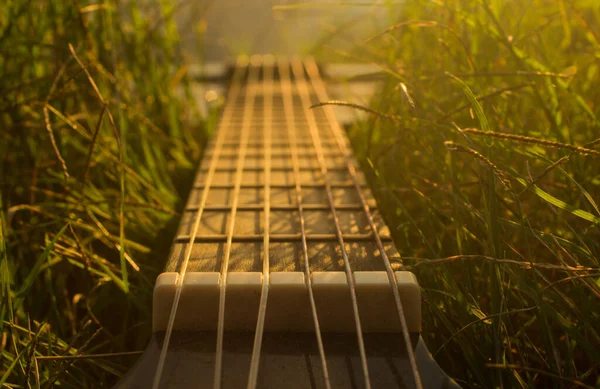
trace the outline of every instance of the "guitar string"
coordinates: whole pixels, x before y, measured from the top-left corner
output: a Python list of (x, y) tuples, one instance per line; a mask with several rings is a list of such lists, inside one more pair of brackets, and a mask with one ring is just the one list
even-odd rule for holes
[(273, 71), (274, 61), (272, 56), (265, 56), (263, 59), (262, 73), (263, 101), (263, 120), (264, 160), (264, 216), (263, 265), (263, 272), (261, 296), (250, 367), (247, 389), (254, 389), (257, 384), (261, 349), (268, 298), (270, 275), (270, 198), (271, 194), (270, 190), (271, 178), (272, 131), (273, 101)]
[(240, 56), (233, 77), (232, 85), (227, 98), (232, 104), (227, 106), (223, 114), (219, 128), (217, 140), (216, 140), (209, 170), (207, 174), (205, 183), (199, 208), (195, 218), (182, 264), (180, 265), (180, 269), (176, 284), (176, 289), (165, 335), (162, 346), (152, 387), (154, 389), (158, 389), (160, 383), (173, 330), (176, 315), (181, 295), (183, 284), (191, 254), (195, 237), (199, 228), (200, 222), (207, 200), (210, 188), (216, 169), (216, 162), (219, 157), (223, 147), (225, 131), (231, 120), (231, 116), (233, 109), (233, 102), (237, 100), (240, 89), (239, 79), (246, 70), (247, 64), (244, 59)]
[(254, 106), (254, 102), (259, 62), (259, 57), (253, 56), (250, 60), (249, 73), (246, 87), (242, 128), (240, 132), (241, 142), (239, 146), (239, 154), (237, 166), (235, 185), (230, 216), (229, 220), (225, 255), (222, 263), (218, 318), (214, 381), (214, 389), (219, 389), (221, 385), (223, 366), (222, 362), (223, 358), (223, 345), (226, 295), (226, 291), (228, 268), (231, 251), (234, 230), (244, 167), (245, 158), (248, 146), (248, 141)]
[[(388, 278), (393, 294), (401, 325), (401, 329), (403, 334), (409, 360), (414, 378), (416, 389), (422, 389), (422, 384), (421, 379), (417, 369), (416, 360), (409, 336), (408, 327), (406, 322), (395, 275), (393, 271), (388, 257), (376, 227), (365, 195), (358, 180), (355, 166), (352, 160), (351, 151), (347, 148), (344, 136), (333, 111), (330, 106), (325, 106), (325, 113), (333, 131), (338, 144), (346, 159), (347, 167), (361, 201), (363, 209), (382, 257)], [(305, 59), (305, 65), (314, 89), (317, 94), (320, 101), (328, 101), (328, 96), (317, 66), (313, 59)]]
[(321, 362), (323, 369), (324, 381), (326, 389), (331, 389), (329, 373), (315, 301), (312, 286), (308, 253), (304, 214), (303, 213), (303, 200), (299, 166), (296, 133), (296, 128), (294, 122), (294, 114), (292, 88), (289, 72), (290, 72), (290, 65), (288, 61), (280, 58), (278, 64), (279, 74), (283, 100), (284, 110), (287, 121), (288, 136), (290, 143), (290, 149), (292, 161), (297, 202), (299, 215), (304, 266), (304, 270), (315, 331)]
[(358, 309), (355, 284), (342, 233), (337, 212), (335, 207), (330, 183), (327, 176), (327, 169), (321, 144), (320, 137), (313, 112), (310, 108), (310, 94), (308, 90), (308, 83), (304, 77), (304, 66), (300, 60), (296, 59), (292, 61), (292, 68), (301, 99), (305, 109), (305, 114), (311, 134), (317, 157), (325, 183), (328, 200), (336, 229), (336, 233), (341, 250), (348, 284), (350, 293), (359, 349), (360, 357), (365, 380), (365, 385), (367, 389), (371, 388), (370, 379), (362, 330)]

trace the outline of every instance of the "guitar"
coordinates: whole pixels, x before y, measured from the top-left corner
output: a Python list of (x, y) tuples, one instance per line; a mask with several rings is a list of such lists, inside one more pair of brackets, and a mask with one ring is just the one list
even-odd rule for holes
[(421, 337), (420, 288), (413, 273), (398, 270), (397, 252), (364, 177), (352, 155), (350, 144), (331, 108), (309, 109), (314, 104), (329, 98), (315, 61), (309, 58), (305, 60), (255, 56), (237, 59), (217, 134), (206, 149), (165, 270), (156, 281), (153, 300), (153, 338), (135, 367), (115, 386), (121, 388), (457, 388), (432, 359)]

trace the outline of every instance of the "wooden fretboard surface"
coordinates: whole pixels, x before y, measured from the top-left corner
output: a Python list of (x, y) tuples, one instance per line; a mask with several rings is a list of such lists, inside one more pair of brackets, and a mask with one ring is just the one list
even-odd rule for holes
[[(343, 251), (347, 254), (352, 270), (385, 270), (380, 248), (383, 247), (394, 268), (398, 263), (398, 254), (391, 240), (389, 231), (378, 211), (372, 195), (352, 155), (349, 142), (330, 107), (309, 108), (312, 104), (326, 100), (325, 88), (313, 61), (275, 60), (270, 57), (262, 57), (236, 66), (216, 136), (207, 147), (183, 216), (166, 270), (180, 272), (185, 263), (187, 272), (222, 272), (226, 259), (228, 272), (261, 271), (267, 249), (270, 272), (291, 271), (304, 271), (303, 244), (305, 240), (311, 271), (340, 271), (344, 270)], [(195, 229), (195, 237), (188, 262), (185, 257)], [(231, 246), (227, 255), (228, 240)]]

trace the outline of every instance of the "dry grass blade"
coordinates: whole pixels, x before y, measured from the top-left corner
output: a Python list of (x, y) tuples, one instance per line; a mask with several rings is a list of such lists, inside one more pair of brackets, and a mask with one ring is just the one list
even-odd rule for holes
[(404, 82), (400, 82), (396, 88), (396, 90), (399, 89), (402, 91), (412, 109), (415, 109), (416, 107), (414, 101), (408, 91), (408, 89), (405, 83)]
[[(52, 388), (57, 380), (58, 380), (61, 374), (65, 371), (74, 363), (76, 359), (69, 358), (65, 361), (59, 361), (59, 367), (55, 370), (53, 375), (49, 378), (46, 384), (46, 388)], [(99, 328), (84, 342), (82, 346), (77, 349), (76, 355), (81, 355), (80, 353), (87, 348), (102, 331), (102, 328)], [(88, 326), (92, 321), (88, 321), (84, 327)], [(71, 346), (68, 347), (67, 352), (71, 350)]]
[[(510, 92), (518, 90), (526, 87), (536, 85), (533, 83), (523, 83), (525, 84), (520, 84), (499, 89), (484, 95), (475, 96), (476, 101), (484, 101), (493, 97), (501, 95), (507, 93), (505, 92)], [(444, 115), (443, 118), (447, 119), (456, 114), (466, 109), (471, 107), (471, 104), (465, 104)]]
[(571, 384), (575, 386), (584, 388), (589, 389), (594, 389), (594, 387), (588, 385), (583, 382), (566, 377), (550, 372), (525, 366), (518, 365), (514, 364), (486, 364), (487, 367), (499, 369), (508, 369), (524, 371), (531, 372), (554, 378), (555, 379)]
[(490, 131), (488, 132), (472, 128), (462, 129), (462, 132), (475, 135), (486, 136), (501, 139), (524, 143), (534, 144), (554, 148), (567, 150), (578, 154), (587, 155), (600, 156), (600, 151), (595, 150), (579, 146), (562, 143), (523, 135), (503, 133)]
[[(87, 211), (88, 215), (93, 222), (98, 228), (98, 229), (110, 242), (117, 250), (122, 251), (122, 246), (123, 248), (122, 242), (118, 243), (114, 242), (110, 233), (106, 228), (100, 221), (91, 211)], [(140, 269), (136, 262), (125, 252), (124, 255), (125, 260), (127, 260), (131, 266), (135, 271), (139, 271)]]
[(475, 64), (465, 43), (461, 37), (454, 29), (447, 25), (439, 23), (435, 21), (420, 21), (410, 21), (402, 22), (392, 26), (380, 33), (367, 39), (364, 44), (369, 43), (374, 40), (392, 32), (396, 30), (406, 26), (427, 27), (435, 27), (443, 29), (449, 31), (457, 40), (460, 44), (465, 54), (470, 67), (474, 72), (476, 69)]
[(61, 165), (65, 177), (65, 181), (68, 181), (69, 175), (65, 160), (62, 156), (59, 149), (55, 138), (48, 111), (48, 103), (50, 99), (54, 94), (58, 85), (58, 83), (64, 74), (70, 61), (66, 61), (61, 67), (59, 71), (54, 79), (47, 96), (45, 102), (43, 109), (43, 113), (47, 131), (50, 138), (53, 149)]
[(109, 358), (127, 356), (134, 356), (141, 355), (144, 351), (131, 351), (127, 352), (123, 352), (109, 353), (98, 354), (76, 355), (50, 356), (35, 356), (36, 360), (41, 361), (50, 361), (73, 360), (98, 359), (101, 358)]
[(342, 2), (329, 2), (325, 3), (321, 2), (317, 2), (307, 3), (309, 2), (281, 5), (276, 5), (272, 7), (272, 10), (288, 10), (311, 9), (331, 8), (346, 7), (350, 6), (355, 7), (380, 7), (387, 6), (395, 4), (401, 4), (401, 2), (389, 1), (384, 4), (380, 4), (372, 2), (350, 2), (344, 1)]
[(407, 21), (396, 24), (377, 34), (365, 40), (365, 43), (368, 43), (389, 33), (406, 26), (427, 27), (437, 27), (440, 25), (435, 21), (421, 21), (416, 20), (412, 21)]
[(80, 8), (79, 12), (82, 14), (93, 12), (101, 10), (105, 10), (108, 8), (106, 4), (93, 4)]
[(447, 148), (451, 151), (462, 152), (467, 153), (473, 156), (480, 161), (492, 169), (494, 173), (507, 190), (511, 190), (511, 184), (504, 173), (492, 162), (487, 158), (480, 153), (473, 149), (456, 143), (451, 141), (446, 141), (445, 144)]
[(540, 175), (531, 180), (525, 188), (520, 192), (519, 191), (519, 195), (524, 193), (528, 191), (532, 186), (536, 184), (542, 179), (546, 176), (557, 167), (566, 163), (570, 160), (570, 155), (566, 155), (557, 160), (546, 168)]
[[(513, 72), (488, 72), (466, 73), (455, 73), (454, 75), (461, 78), (476, 78), (499, 77), (503, 78), (512, 77), (546, 77), (564, 79), (570, 79), (574, 75), (551, 72), (535, 71), (530, 71), (518, 70)], [(438, 75), (438, 77), (443, 77), (443, 75)]]
[[(106, 106), (110, 103), (105, 100), (92, 76), (91, 75), (88, 69), (78, 56), (75, 50), (71, 44), (69, 44), (69, 49), (73, 57), (77, 62), (85, 73), (91, 86), (96, 94), (102, 105)], [(106, 112), (109, 118), (113, 131), (114, 135), (119, 147), (120, 158), (122, 157), (121, 140), (113, 117), (109, 109), (107, 107)]]
[(93, 134), (88, 154), (85, 170), (84, 170), (81, 181), (82, 183), (82, 187), (84, 187), (86, 182), (90, 166), (92, 159), (94, 149), (97, 139), (103, 120), (104, 115), (107, 109), (107, 105), (103, 103), (101, 110), (97, 123), (95, 130)]
[(464, 326), (454, 333), (433, 353), (434, 357), (436, 355), (449, 344), (452, 340), (465, 331), (474, 325), (483, 322), (485, 322), (493, 318), (501, 316), (507, 316), (513, 314), (527, 312), (538, 308), (536, 305), (531, 307), (522, 308), (500, 313), (485, 316), (473, 321), (468, 324)]
[(584, 146), (587, 148), (597, 147), (595, 146), (600, 145), (600, 138), (598, 138), (593, 141), (589, 143), (588, 143)]
[(600, 268), (577, 266), (559, 265), (548, 263), (530, 262), (504, 258), (498, 258), (482, 255), (457, 255), (443, 258), (432, 259), (416, 257), (401, 257), (405, 260), (419, 261), (412, 265), (403, 266), (404, 269), (410, 269), (425, 266), (445, 264), (459, 261), (472, 260), (482, 260), (495, 263), (516, 265), (524, 269), (544, 269), (557, 270), (569, 272), (581, 272), (600, 271)]
[(73, 57), (77, 62), (85, 73), (94, 91), (100, 100), (103, 104), (107, 104), (106, 103), (96, 83), (91, 75), (86, 65), (81, 61), (72, 45), (69, 43), (68, 47)]
[(42, 331), (46, 326), (45, 322), (39, 328), (32, 338), (30, 331), (28, 334), (30, 338), (27, 344), (20, 351), (14, 358), (12, 362), (0, 377), (0, 387), (8, 386), (6, 382), (12, 371), (17, 365), (24, 356), (28, 349), (30, 353), (35, 350), (35, 346)]
[(377, 117), (396, 122), (401, 118), (394, 115), (389, 115), (364, 106), (344, 101), (334, 100), (329, 101), (317, 103), (310, 106), (311, 109), (319, 107), (331, 105), (336, 106), (340, 106), (347, 107), (360, 110), (371, 114)]
[(119, 216), (120, 229), (119, 234), (120, 242), (119, 247), (121, 267), (122, 282), (125, 292), (129, 291), (128, 273), (126, 264), (127, 262), (127, 257), (124, 246), (125, 240), (124, 214), (125, 198), (125, 171), (123, 157), (123, 146), (120, 135), (111, 112), (108, 106), (109, 102), (105, 100), (98, 87), (85, 64), (80, 60), (72, 45), (69, 43), (69, 49), (73, 57), (84, 71), (88, 79), (98, 98), (105, 108), (106, 115), (108, 116), (119, 152), (120, 193)]
[(45, 127), (47, 131), (53, 148), (57, 158), (58, 159), (64, 173), (65, 181), (68, 181), (69, 175), (65, 160), (64, 159), (61, 154), (57, 144), (49, 117), (48, 108), (44, 105), (43, 112), (45, 123)]
[[(542, 289), (542, 292), (545, 292), (546, 290), (554, 288), (557, 285), (571, 281), (573, 281), (592, 278), (600, 279), (600, 273), (593, 273), (589, 274), (580, 274), (563, 278), (550, 284), (546, 286)], [(594, 292), (599, 299), (598, 293), (599, 294), (596, 290)], [(596, 287), (600, 288), (600, 286)]]

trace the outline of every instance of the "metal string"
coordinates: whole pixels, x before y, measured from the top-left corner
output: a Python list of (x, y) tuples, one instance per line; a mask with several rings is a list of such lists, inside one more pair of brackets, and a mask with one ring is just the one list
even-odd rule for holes
[(307, 284), (309, 297), (319, 352), (323, 368), (324, 380), (326, 389), (331, 389), (329, 374), (324, 348), (312, 286), (307, 244), (307, 236), (305, 228), (304, 210), (298, 156), (296, 133), (296, 128), (294, 122), (294, 114), (292, 96), (292, 85), (290, 79), (290, 65), (288, 61), (283, 59), (279, 59), (278, 64), (280, 80), (280, 85), (282, 90), (284, 110), (287, 121), (287, 125), (293, 169), (300, 224), (305, 276)]
[(274, 64), (273, 57), (266, 55), (263, 59), (263, 110), (264, 162), (264, 229), (263, 252), (263, 271), (261, 296), (251, 362), (247, 389), (254, 389), (257, 384), (261, 349), (268, 298), (269, 287), (270, 245), (270, 198), (271, 194), (270, 190), (271, 178), (272, 148), (271, 144), (272, 140), (273, 92), (273, 68)]
[[(352, 160), (351, 152), (346, 146), (345, 139), (339, 124), (331, 107), (325, 106), (325, 113), (337, 140), (339, 146), (345, 156), (348, 170), (351, 176), (360, 199), (371, 230), (380, 251), (392, 290), (401, 325), (402, 332), (405, 340), (406, 350), (414, 377), (416, 388), (422, 389), (422, 383), (417, 368), (415, 355), (410, 340), (407, 323), (405, 319), (403, 307), (401, 302), (396, 279), (395, 274), (392, 269), (390, 262), (376, 227), (365, 196), (357, 178), (356, 169)], [(322, 80), (319, 75), (318, 67), (312, 58), (305, 60), (305, 65), (314, 89), (320, 101), (327, 101), (328, 97)]]
[(336, 233), (342, 253), (347, 280), (349, 287), (356, 329), (360, 356), (365, 380), (365, 385), (367, 389), (371, 388), (370, 379), (362, 330), (357, 303), (355, 283), (342, 234), (336, 209), (335, 207), (330, 183), (327, 178), (327, 169), (320, 138), (314, 115), (310, 109), (310, 95), (308, 89), (308, 85), (304, 78), (304, 68), (301, 61), (295, 59), (292, 63), (292, 67), (297, 87), (303, 104), (306, 110), (305, 114), (314, 144), (322, 174), (325, 180), (326, 190), (336, 230)]
[(235, 185), (230, 217), (228, 225), (229, 228), (227, 236), (226, 250), (222, 264), (218, 318), (215, 368), (214, 383), (214, 389), (218, 389), (221, 387), (222, 373), (223, 345), (225, 312), (226, 290), (228, 269), (236, 217), (243, 174), (245, 158), (248, 146), (248, 141), (254, 106), (254, 99), (256, 92), (257, 75), (260, 64), (258, 57), (252, 57), (249, 69), (248, 79), (245, 94), (245, 100), (242, 127), (240, 136), (241, 140), (239, 147), (239, 154), (237, 166)]
[[(231, 114), (233, 110), (233, 104), (227, 106), (223, 114), (219, 128), (217, 140), (211, 161), (211, 167), (207, 175), (198, 212), (195, 218), (183, 262), (180, 269), (176, 284), (176, 289), (165, 336), (159, 358), (152, 386), (153, 389), (158, 389), (164, 368), (167, 353), (173, 329), (175, 318), (181, 295), (183, 282), (187, 269), (193, 246), (194, 239), (197, 233), (210, 188), (214, 175), (217, 161), (223, 146), (225, 131), (231, 120)], [(236, 70), (233, 76), (233, 84), (228, 94), (228, 100), (233, 102), (237, 99), (240, 89), (239, 80), (246, 69), (247, 63), (243, 58), (239, 58), (237, 63)]]

